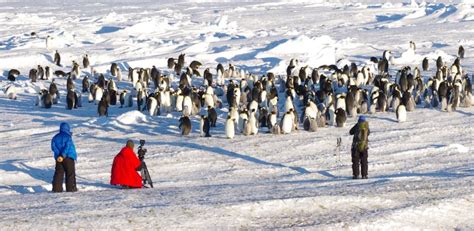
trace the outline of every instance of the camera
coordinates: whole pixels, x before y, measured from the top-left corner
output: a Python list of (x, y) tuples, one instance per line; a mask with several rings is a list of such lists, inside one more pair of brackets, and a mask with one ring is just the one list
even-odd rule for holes
[(141, 162), (142, 161), (143, 161), (145, 157), (145, 155), (147, 151), (147, 149), (145, 148), (143, 148), (145, 144), (145, 140), (140, 140), (140, 146), (138, 148), (138, 156)]

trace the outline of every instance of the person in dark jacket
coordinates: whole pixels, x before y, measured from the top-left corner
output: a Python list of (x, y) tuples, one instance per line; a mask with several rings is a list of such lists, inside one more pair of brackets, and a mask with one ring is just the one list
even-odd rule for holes
[(350, 130), (350, 135), (354, 135), (353, 140), (351, 151), (353, 176), (353, 179), (359, 179), (359, 163), (361, 166), (361, 174), (363, 179), (368, 179), (368, 137), (370, 133), (369, 125), (366, 120), (365, 116), (360, 116), (357, 124), (354, 125)]
[(133, 141), (128, 140), (126, 146), (115, 156), (112, 167), (111, 174), (111, 178), (110, 183), (113, 185), (119, 185), (125, 188), (143, 188), (142, 178), (137, 171), (140, 171), (142, 166), (141, 162), (133, 151), (134, 145)]
[(54, 136), (51, 142), (51, 147), (54, 154), (54, 158), (56, 162), (54, 177), (52, 184), (53, 184), (53, 192), (63, 192), (63, 180), (65, 174), (66, 184), (66, 192), (73, 192), (77, 191), (75, 173), (75, 162), (77, 159), (77, 155), (75, 146), (72, 139), (72, 133), (70, 127), (68, 123), (64, 122), (60, 124), (60, 128), (59, 133)]

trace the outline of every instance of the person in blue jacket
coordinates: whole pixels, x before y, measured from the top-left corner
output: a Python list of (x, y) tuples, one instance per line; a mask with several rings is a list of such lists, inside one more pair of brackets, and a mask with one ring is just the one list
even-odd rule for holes
[(66, 192), (73, 192), (77, 191), (75, 175), (75, 162), (77, 159), (77, 155), (76, 151), (75, 146), (72, 139), (72, 133), (70, 127), (68, 123), (64, 122), (60, 124), (60, 128), (59, 133), (54, 136), (51, 142), (51, 147), (54, 154), (54, 158), (56, 162), (52, 191), (55, 192), (63, 192), (63, 184), (64, 174), (66, 177)]

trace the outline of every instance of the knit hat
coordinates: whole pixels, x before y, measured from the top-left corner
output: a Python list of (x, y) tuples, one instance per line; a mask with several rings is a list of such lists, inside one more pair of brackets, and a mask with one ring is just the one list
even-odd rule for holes
[(126, 144), (126, 147), (128, 147), (132, 149), (134, 148), (134, 142), (132, 140), (128, 140)]
[(366, 117), (364, 116), (359, 116), (358, 122), (365, 122), (366, 121)]

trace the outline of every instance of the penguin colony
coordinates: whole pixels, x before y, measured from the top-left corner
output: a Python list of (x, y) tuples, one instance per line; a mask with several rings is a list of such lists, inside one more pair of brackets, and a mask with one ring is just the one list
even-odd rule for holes
[[(332, 126), (344, 127), (348, 117), (355, 117), (360, 114), (394, 111), (398, 122), (404, 122), (409, 120), (407, 113), (421, 107), (437, 109), (448, 112), (454, 111), (459, 107), (469, 107), (474, 105), (472, 94), (472, 81), (463, 69), (461, 63), (465, 52), (461, 45), (456, 60), (451, 64), (445, 63), (441, 56), (435, 61), (434, 76), (428, 76), (431, 61), (427, 58), (423, 59), (421, 68), (406, 66), (398, 70), (391, 70), (392, 60), (391, 51), (384, 51), (381, 57), (371, 57), (368, 65), (358, 66), (354, 62), (339, 69), (336, 65), (325, 65), (318, 67), (302, 66), (297, 59), (291, 59), (284, 76), (269, 73), (259, 76), (240, 70), (230, 63), (226, 69), (220, 62), (212, 72), (210, 68), (203, 69), (201, 62), (194, 60), (187, 65), (184, 54), (167, 60), (167, 67), (161, 70), (155, 67), (125, 67), (113, 62), (108, 73), (97, 73), (92, 66), (87, 54), (82, 57), (82, 69), (91, 71), (81, 71), (81, 66), (73, 60), (69, 73), (59, 69), (53, 72), (52, 68), (39, 65), (29, 71), (29, 79), (34, 82), (52, 79), (49, 89), (40, 89), (34, 105), (45, 108), (50, 108), (59, 102), (60, 93), (51, 73), (57, 78), (67, 78), (66, 91), (66, 109), (72, 110), (82, 106), (82, 94), (88, 94), (88, 103), (97, 105), (97, 115), (108, 116), (109, 106), (125, 107), (142, 111), (153, 117), (165, 113), (178, 112), (182, 114), (178, 121), (181, 135), (189, 135), (192, 131), (191, 118), (196, 117), (200, 119), (200, 136), (211, 137), (211, 130), (217, 127), (218, 113), (216, 109), (228, 108), (225, 123), (225, 136), (231, 140), (236, 134), (257, 135), (260, 131), (275, 134), (288, 134), (299, 129), (300, 123), (305, 131), (315, 132), (320, 127)], [(18, 99), (14, 82), (21, 74), (17, 69), (10, 69), (7, 79), (12, 82), (5, 90), (5, 95), (12, 100)], [(61, 67), (61, 54), (57, 50), (54, 55), (54, 65)], [(130, 82), (132, 87), (121, 89), (117, 88), (116, 82)], [(78, 91), (75, 85), (79, 82), (83, 85)], [(415, 49), (415, 43), (410, 41), (410, 49)], [(129, 72), (124, 79), (122, 71)]]

